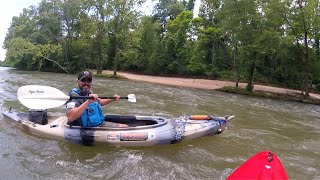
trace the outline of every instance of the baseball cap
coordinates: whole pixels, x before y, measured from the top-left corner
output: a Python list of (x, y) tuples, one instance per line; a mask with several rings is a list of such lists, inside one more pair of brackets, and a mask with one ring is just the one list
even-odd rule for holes
[(78, 77), (78, 81), (79, 79), (80, 81), (85, 78), (88, 78), (92, 80), (92, 73), (88, 71), (81, 71), (83, 72), (79, 73)]

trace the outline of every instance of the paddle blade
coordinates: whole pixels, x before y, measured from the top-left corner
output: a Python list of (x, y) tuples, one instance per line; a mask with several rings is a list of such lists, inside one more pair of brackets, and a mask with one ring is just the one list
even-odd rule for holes
[(130, 102), (134, 102), (135, 103), (136, 102), (136, 98), (135, 94), (130, 94), (127, 96), (127, 100)]
[(64, 104), (68, 101), (70, 97), (64, 94), (64, 93), (57, 89), (52, 87), (47, 86), (31, 85), (26, 85), (28, 86), (23, 86), (19, 88), (17, 92), (17, 96), (20, 102), (25, 106), (31, 109), (46, 109), (58, 107)]

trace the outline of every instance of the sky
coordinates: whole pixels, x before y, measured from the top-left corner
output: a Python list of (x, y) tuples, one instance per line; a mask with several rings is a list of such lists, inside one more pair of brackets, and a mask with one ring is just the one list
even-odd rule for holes
[[(6, 50), (1, 47), (3, 47), (3, 43), (8, 29), (10, 25), (12, 18), (12, 17), (17, 16), (21, 13), (24, 8), (27, 8), (32, 5), (38, 5), (41, 0), (11, 0), (7, 1), (5, 0), (1, 0), (0, 5), (0, 55), (0, 61), (4, 61), (5, 57)], [(200, 0), (196, 0), (195, 5), (194, 17), (197, 17), (200, 4)], [(145, 5), (144, 8), (146, 11), (151, 8), (150, 5)]]
[(193, 13), (193, 17), (195, 17), (193, 18), (198, 17), (200, 5), (201, 5), (201, 0), (195, 0), (194, 8)]
[(5, 49), (1, 48), (3, 47), (3, 44), (6, 34), (11, 22), (13, 16), (19, 16), (19, 15), (25, 7), (26, 8), (27, 8), (32, 5), (36, 5), (41, 1), (39, 0), (10, 0), (8, 1), (1, 1), (0, 4), (0, 45), (1, 43), (0, 52), (0, 61), (3, 61), (5, 58)]

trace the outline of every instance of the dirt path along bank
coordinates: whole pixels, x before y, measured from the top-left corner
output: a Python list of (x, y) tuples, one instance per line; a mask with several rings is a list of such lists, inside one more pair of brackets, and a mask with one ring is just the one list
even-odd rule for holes
[[(212, 80), (205, 79), (187, 78), (165, 77), (155, 76), (145, 75), (141, 75), (123, 72), (117, 72), (117, 74), (126, 78), (133, 81), (138, 81), (145, 82), (154, 83), (173, 86), (186, 87), (205, 89), (217, 89), (222, 88), (226, 86), (235, 86), (235, 82), (228, 81)], [(296, 90), (281, 88), (254, 84), (254, 90), (257, 90), (265, 92), (276, 93), (290, 95), (302, 93), (300, 91)], [(319, 99), (320, 101), (320, 95), (318, 94), (310, 93), (310, 98), (315, 99)], [(113, 74), (113, 71), (104, 70), (102, 74)], [(239, 83), (239, 86), (244, 88), (247, 84), (248, 83)]]

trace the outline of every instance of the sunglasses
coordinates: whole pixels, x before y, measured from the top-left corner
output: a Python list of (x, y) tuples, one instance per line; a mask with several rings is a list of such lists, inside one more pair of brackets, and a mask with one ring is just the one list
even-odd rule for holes
[(86, 83), (91, 83), (92, 81), (92, 79), (82, 79), (81, 82)]

